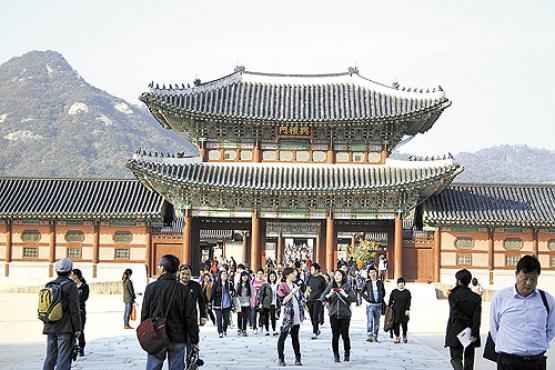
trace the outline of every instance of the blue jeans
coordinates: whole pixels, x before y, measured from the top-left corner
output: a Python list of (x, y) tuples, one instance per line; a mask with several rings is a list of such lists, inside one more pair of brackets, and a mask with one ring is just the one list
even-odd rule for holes
[(74, 341), (74, 336), (71, 334), (64, 334), (60, 335), (48, 334), (47, 339), (47, 351), (43, 366), (43, 370), (60, 370), (70, 370), (72, 361), (72, 349)]
[(380, 323), (380, 319), (382, 308), (382, 303), (376, 304), (371, 303), (367, 305), (367, 335), (373, 335), (376, 339), (378, 336)]
[(146, 366), (146, 370), (162, 370), (166, 354), (168, 359), (169, 365), (168, 370), (185, 370), (185, 361), (186, 343), (171, 343), (168, 349), (164, 355), (164, 360), (161, 360), (154, 355), (148, 354)]
[(124, 324), (125, 326), (129, 326), (130, 317), (132, 309), (133, 303), (125, 303), (124, 318)]

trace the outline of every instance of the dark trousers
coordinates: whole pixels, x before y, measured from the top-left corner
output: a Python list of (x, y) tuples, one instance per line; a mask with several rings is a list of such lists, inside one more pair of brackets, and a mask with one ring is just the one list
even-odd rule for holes
[(293, 349), (297, 360), (300, 360), (301, 356), (300, 349), (299, 335), (300, 325), (293, 325), (289, 331), (282, 331), (279, 336), (277, 345), (278, 349), (278, 356), (280, 360), (284, 360), (284, 344), (287, 337), (289, 335), (291, 336)]
[(497, 365), (497, 370), (546, 370), (546, 357), (543, 356), (535, 360), (524, 359), (513, 356), (503, 354), (499, 354)]
[(226, 332), (229, 324), (230, 318), (230, 314), (231, 308), (227, 308), (225, 309), (215, 309), (217, 328), (219, 334)]
[(455, 370), (463, 369), (464, 370), (473, 370), (474, 368), (475, 346), (468, 346), (465, 351), (463, 355), (463, 346), (458, 347), (450, 347), (451, 364)]
[(83, 351), (85, 347), (86, 344), (84, 331), (86, 320), (86, 315), (85, 311), (80, 311), (80, 316), (82, 325), (81, 332), (81, 333), (78, 339), (80, 349)]
[(309, 313), (313, 329), (313, 333), (316, 334), (318, 333), (321, 319), (321, 314), (323, 310), (323, 306), (321, 301), (317, 300), (312, 300), (308, 302), (308, 305)]
[(275, 331), (276, 329), (276, 307), (272, 305), (270, 308), (263, 308), (261, 314), (261, 320), (263, 325), (260, 325), (265, 328), (268, 333), (269, 330), (269, 326), (270, 320), (272, 325), (272, 330)]
[(257, 309), (253, 307), (253, 308), (250, 309), (249, 320), (250, 327), (254, 330), (257, 330), (258, 326), (258, 322), (257, 319), (259, 318)]
[(338, 319), (334, 316), (330, 316), (330, 322), (332, 330), (332, 349), (335, 354), (339, 353), (339, 338), (341, 337), (343, 341), (344, 349), (345, 353), (349, 353), (351, 348), (350, 341), (349, 331), (350, 323), (350, 319)]
[(250, 311), (250, 307), (244, 305), (238, 313), (237, 323), (237, 327), (239, 330), (246, 331), (247, 325), (247, 323), (249, 319)]
[(213, 310), (210, 308), (207, 309), (209, 317), (213, 325), (217, 324), (216, 323), (216, 320)]
[(399, 337), (400, 333), (400, 327), (402, 327), (403, 335), (403, 337), (407, 337), (408, 323), (407, 321), (403, 321), (401, 322), (395, 322), (393, 326), (393, 331), (396, 337)]
[(72, 361), (72, 349), (74, 340), (74, 336), (71, 334), (63, 334), (61, 335), (47, 334), (47, 349), (46, 357), (43, 364), (43, 370), (70, 370)]

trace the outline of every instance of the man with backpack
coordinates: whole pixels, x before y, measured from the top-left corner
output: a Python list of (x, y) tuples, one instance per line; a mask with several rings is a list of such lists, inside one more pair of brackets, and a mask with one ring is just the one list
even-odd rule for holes
[[(183, 370), (185, 363), (186, 344), (189, 340), (192, 346), (192, 356), (198, 355), (199, 332), (196, 314), (194, 297), (190, 288), (178, 282), (176, 274), (180, 264), (179, 259), (172, 255), (163, 255), (160, 260), (161, 274), (157, 280), (149, 284), (145, 289), (141, 315), (141, 324), (137, 330), (141, 341), (143, 323), (148, 320), (158, 324), (162, 319), (166, 322), (161, 330), (165, 330), (168, 340), (163, 349), (156, 353), (148, 353), (146, 370), (161, 370), (167, 355), (170, 370)], [(145, 342), (140, 344), (145, 348)], [(196, 366), (196, 361), (191, 362)]]
[(491, 303), (490, 332), (497, 358), (497, 370), (546, 370), (546, 359), (545, 354), (555, 336), (555, 300), (550, 294), (536, 288), (541, 270), (540, 262), (535, 256), (525, 255), (518, 261), (516, 268), (516, 285), (498, 291)]
[(79, 293), (75, 284), (69, 277), (73, 267), (72, 260), (65, 258), (56, 262), (55, 269), (58, 276), (55, 280), (48, 283), (39, 293), (39, 302), (38, 313), (39, 319), (44, 322), (43, 334), (47, 335), (47, 351), (43, 366), (43, 370), (70, 370), (71, 366), (73, 348), (76, 340), (80, 335), (81, 328), (79, 298)]

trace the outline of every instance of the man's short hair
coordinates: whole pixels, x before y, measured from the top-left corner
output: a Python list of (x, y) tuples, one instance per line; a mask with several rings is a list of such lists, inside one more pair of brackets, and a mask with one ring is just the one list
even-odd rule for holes
[(179, 266), (179, 270), (180, 272), (188, 270), (188, 271), (192, 271), (192, 270), (189, 264), (184, 264)]
[(301, 263), (300, 261), (296, 261), (294, 265), (296, 269), (301, 268)]
[(516, 272), (530, 273), (537, 272), (539, 276), (541, 272), (541, 265), (538, 259), (534, 256), (528, 255), (524, 255), (518, 262), (516, 268)]
[(160, 266), (162, 266), (166, 272), (171, 273), (176, 273), (178, 270), (180, 263), (179, 259), (176, 256), (167, 254), (169, 255), (165, 255), (160, 258)]
[(373, 271), (377, 271), (374, 265), (371, 265), (370, 267), (369, 265), (368, 272)]
[(470, 284), (472, 277), (471, 272), (466, 269), (461, 269), (463, 270), (459, 270), (455, 275), (455, 277), (463, 286), (468, 287), (469, 283)]
[(312, 267), (317, 271), (320, 271), (321, 269), (321, 268), (320, 264), (319, 264), (315, 262), (316, 263), (312, 263)]
[(237, 267), (237, 269), (243, 269), (244, 270), (245, 269), (245, 265), (243, 264), (238, 264)]

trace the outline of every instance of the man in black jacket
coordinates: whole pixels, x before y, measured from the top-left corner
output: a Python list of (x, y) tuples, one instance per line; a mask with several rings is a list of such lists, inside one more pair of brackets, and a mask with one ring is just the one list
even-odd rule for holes
[[(481, 307), (482, 307), (481, 297), (471, 291), (469, 287), (472, 277), (471, 273), (467, 269), (463, 269), (454, 274), (458, 284), (451, 291), (448, 298), (450, 310), (446, 333), (445, 346), (450, 348), (451, 364), (455, 370), (472, 370), (474, 366), (475, 348), (480, 346)], [(464, 349), (457, 335), (467, 328), (472, 329), (470, 334), (474, 341)]]
[(319, 263), (313, 263), (311, 269), (311, 274), (307, 284), (308, 298), (307, 306), (308, 306), (310, 316), (313, 329), (313, 334), (312, 339), (317, 339), (320, 334), (319, 328), (321, 315), (323, 310), (323, 304), (324, 296), (327, 286), (325, 278), (321, 275)]
[(47, 354), (43, 366), (43, 370), (70, 370), (71, 367), (73, 346), (76, 338), (80, 337), (81, 325), (79, 303), (79, 294), (76, 286), (69, 277), (73, 266), (70, 259), (65, 258), (56, 262), (55, 267), (58, 277), (52, 283), (57, 284), (61, 286), (61, 296), (63, 315), (59, 321), (44, 323), (43, 334), (47, 334)]
[(375, 268), (371, 266), (368, 271), (368, 278), (362, 292), (362, 296), (367, 303), (367, 328), (368, 342), (378, 342), (378, 337), (380, 322), (380, 317), (384, 306), (385, 288), (382, 280), (378, 280), (378, 274)]
[(194, 298), (191, 290), (183, 284), (178, 283), (176, 276), (179, 266), (179, 259), (172, 255), (163, 255), (160, 260), (161, 274), (158, 280), (148, 285), (145, 290), (141, 314), (141, 322), (150, 318), (163, 316), (166, 311), (168, 312), (166, 330), (171, 343), (161, 358), (152, 354), (148, 354), (146, 370), (161, 370), (167, 353), (170, 370), (184, 370), (186, 345), (189, 339), (194, 351), (198, 351), (199, 333), (198, 324), (194, 304)]

